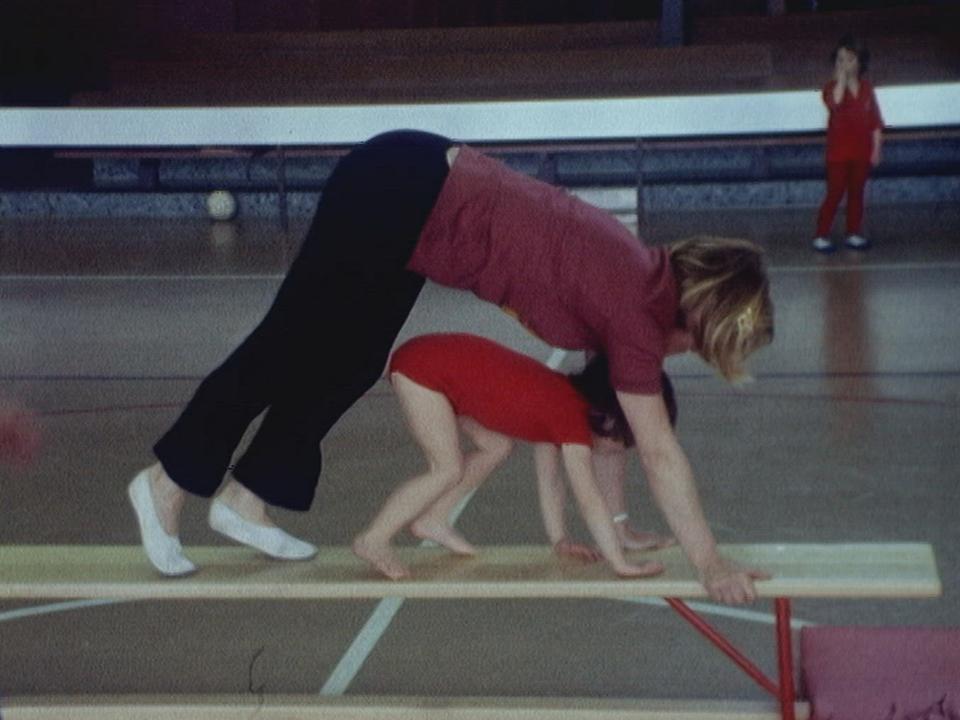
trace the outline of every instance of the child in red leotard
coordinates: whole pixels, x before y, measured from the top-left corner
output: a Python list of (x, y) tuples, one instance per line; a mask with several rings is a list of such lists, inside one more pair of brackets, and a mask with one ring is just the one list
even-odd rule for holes
[(869, 53), (866, 47), (853, 36), (847, 35), (842, 38), (834, 52), (834, 77), (823, 89), (822, 96), (829, 113), (826, 156), (827, 174), (827, 192), (818, 213), (816, 235), (812, 245), (816, 251), (828, 253), (835, 249), (830, 232), (838, 205), (845, 193), (847, 200), (845, 246), (855, 250), (866, 250), (871, 243), (861, 235), (865, 186), (871, 169), (880, 163), (883, 121), (872, 85), (864, 75), (868, 67)]
[[(403, 408), (409, 427), (428, 460), (428, 471), (402, 484), (390, 497), (369, 527), (354, 540), (353, 551), (390, 578), (402, 578), (409, 573), (392, 552), (391, 539), (406, 526), (418, 537), (433, 540), (459, 554), (474, 554), (476, 549), (450, 525), (449, 516), (454, 507), (481, 484), (508, 455), (514, 438), (536, 443), (538, 488), (548, 539), (557, 553), (595, 561), (602, 555), (621, 576), (647, 576), (663, 571), (659, 563), (632, 564), (624, 558), (621, 537), (594, 476), (592, 452), (623, 452), (633, 438), (608, 380), (605, 358), (595, 356), (581, 374), (569, 377), (551, 370), (536, 361), (483, 338), (465, 334), (437, 334), (417, 337), (398, 348), (390, 359), (389, 376)], [(599, 552), (568, 539), (563, 516), (565, 493), (559, 477), (557, 447), (585, 522), (599, 548)], [(458, 423), (477, 447), (464, 458), (459, 446)], [(669, 381), (663, 376), (666, 404), (676, 412)]]

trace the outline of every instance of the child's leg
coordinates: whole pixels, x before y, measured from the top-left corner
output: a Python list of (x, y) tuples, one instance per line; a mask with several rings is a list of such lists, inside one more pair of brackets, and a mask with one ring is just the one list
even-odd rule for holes
[(463, 464), (458, 442), (457, 423), (453, 409), (445, 396), (418, 384), (398, 373), (393, 373), (391, 379), (411, 432), (423, 451), (428, 464), (426, 472), (407, 481), (394, 491), (366, 530), (357, 537), (353, 544), (353, 552), (393, 580), (409, 575), (390, 547), (393, 536), (416, 518), (447, 489), (461, 478)]
[(865, 161), (851, 162), (847, 181), (847, 192), (846, 231), (847, 236), (861, 234), (864, 205), (865, 186), (869, 175), (870, 167), (869, 163)]
[(410, 531), (419, 538), (434, 541), (456, 553), (463, 554), (476, 554), (476, 548), (454, 529), (450, 518), (454, 509), (486, 480), (495, 468), (501, 464), (509, 454), (513, 443), (508, 437), (484, 427), (470, 418), (462, 418), (460, 424), (477, 448), (465, 458), (462, 479), (447, 491), (411, 524)]
[(837, 162), (829, 162), (827, 166), (827, 191), (818, 213), (816, 235), (818, 237), (829, 237), (837, 208), (847, 187), (847, 163)]

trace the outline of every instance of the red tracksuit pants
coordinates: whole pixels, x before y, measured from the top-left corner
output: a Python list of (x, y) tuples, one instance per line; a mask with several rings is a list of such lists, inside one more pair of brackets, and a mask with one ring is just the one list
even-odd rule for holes
[(827, 162), (827, 192), (819, 210), (816, 237), (828, 237), (840, 202), (845, 193), (847, 198), (846, 215), (846, 235), (860, 234), (864, 210), (864, 192), (870, 169), (870, 163), (866, 160), (849, 160), (851, 161)]

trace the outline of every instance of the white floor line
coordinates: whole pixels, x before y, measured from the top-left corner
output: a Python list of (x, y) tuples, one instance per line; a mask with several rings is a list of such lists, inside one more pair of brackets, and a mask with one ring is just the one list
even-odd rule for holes
[[(380, 601), (369, 618), (333, 670), (318, 693), (323, 696), (338, 696), (344, 694), (391, 623), (396, 614), (403, 605), (405, 598), (399, 597), (390, 597)], [(554, 349), (545, 364), (554, 371), (559, 368), (567, 354), (564, 350)], [(451, 517), (454, 523), (466, 507), (472, 497), (472, 492), (454, 510)], [(420, 545), (429, 544), (425, 542)]]
[(113, 599), (90, 599), (84, 600), (68, 601), (24, 608), (4, 612), (0, 612), (0, 622), (12, 621), (32, 617), (100, 606), (111, 605), (126, 601)]
[[(394, 597), (382, 600), (337, 665), (320, 691), (321, 696), (339, 696), (344, 694), (403, 604), (406, 598)], [(688, 602), (688, 607), (701, 614), (725, 617), (747, 622), (775, 625), (775, 618), (772, 614), (738, 608), (713, 605), (708, 603)], [(665, 608), (670, 606), (661, 598), (610, 598), (619, 601)], [(791, 629), (798, 630), (802, 628), (816, 626), (813, 622), (796, 618), (791, 618)]]
[[(358, 673), (402, 606), (406, 598), (397, 596), (385, 598), (380, 601), (345, 653), (335, 667), (318, 693), (322, 696), (342, 696)], [(451, 517), (454, 524), (473, 496), (471, 492), (452, 512)], [(431, 541), (422, 541), (419, 546), (427, 547), (436, 545)]]
[(343, 695), (391, 623), (394, 617), (404, 603), (405, 597), (392, 597), (381, 600), (319, 691), (320, 696), (338, 696)]
[[(776, 621), (775, 616), (771, 614), (747, 609), (696, 602), (686, 602), (689, 608), (703, 615), (711, 615), (730, 618), (743, 621), (771, 625), (775, 625)], [(670, 607), (662, 598), (644, 597), (638, 598), (610, 598), (624, 602), (668, 608)], [(796, 630), (806, 627), (814, 627), (818, 623), (796, 618), (791, 618), (791, 629)]]

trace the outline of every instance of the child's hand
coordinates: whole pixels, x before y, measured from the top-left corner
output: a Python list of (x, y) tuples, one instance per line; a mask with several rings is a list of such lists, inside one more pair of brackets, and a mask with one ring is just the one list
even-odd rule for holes
[(847, 63), (842, 58), (838, 57), (834, 70), (834, 77), (839, 85), (843, 86), (849, 83), (852, 76), (851, 69)]
[(601, 559), (601, 555), (599, 551), (589, 546), (572, 541), (567, 538), (564, 538), (553, 545), (553, 550), (558, 556), (565, 557), (569, 557), (586, 562), (595, 562)]
[(771, 579), (771, 574), (755, 569), (745, 568), (730, 560), (717, 556), (713, 562), (700, 572), (700, 580), (713, 601), (734, 605), (753, 602), (757, 596), (753, 580)]
[(663, 573), (665, 569), (662, 563), (651, 561), (638, 565), (626, 562), (619, 564), (612, 564), (614, 571), (621, 577), (625, 578), (648, 577)]

